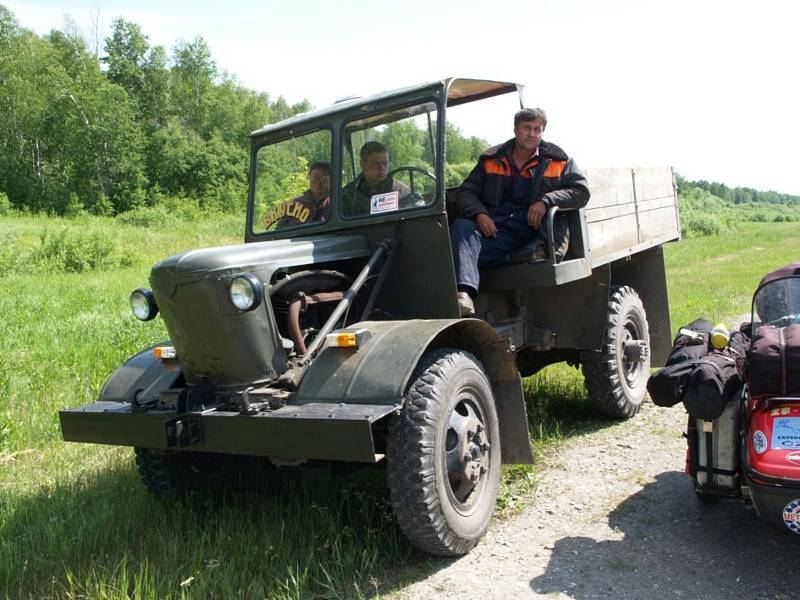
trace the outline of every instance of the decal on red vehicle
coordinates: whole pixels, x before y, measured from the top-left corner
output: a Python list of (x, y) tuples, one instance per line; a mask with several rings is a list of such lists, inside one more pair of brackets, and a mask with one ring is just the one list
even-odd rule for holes
[(786, 505), (783, 511), (783, 519), (786, 526), (789, 529), (793, 532), (800, 534), (800, 499), (795, 499)]
[(771, 445), (773, 449), (800, 449), (800, 417), (782, 417), (774, 420)]
[(768, 446), (767, 442), (767, 438), (765, 434), (760, 430), (756, 430), (753, 435), (753, 447), (756, 453), (761, 454), (766, 451)]
[(791, 462), (791, 463), (800, 465), (800, 452), (793, 452), (785, 456), (787, 461)]

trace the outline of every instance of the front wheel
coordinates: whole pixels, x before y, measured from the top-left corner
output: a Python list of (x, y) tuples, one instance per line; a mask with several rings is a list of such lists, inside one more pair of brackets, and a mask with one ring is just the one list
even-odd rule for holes
[(401, 530), (414, 545), (427, 552), (439, 555), (464, 555), (476, 545), (487, 529), (494, 511), (501, 469), (499, 428), (491, 387), (481, 363), (470, 353), (455, 349), (438, 349), (424, 355), (412, 378), (401, 414), (390, 421), (387, 444), (387, 476), (393, 508)]
[(613, 418), (628, 418), (634, 416), (640, 409), (645, 397), (650, 368), (650, 347), (649, 330), (643, 303), (634, 289), (628, 286), (613, 288), (610, 300), (602, 350), (598, 352), (585, 352), (582, 356), (582, 366), (590, 402), (599, 411)]
[(172, 494), (193, 489), (224, 484), (232, 480), (236, 465), (236, 457), (232, 455), (209, 453), (166, 451), (134, 447), (136, 464), (142, 481), (151, 493), (158, 496)]

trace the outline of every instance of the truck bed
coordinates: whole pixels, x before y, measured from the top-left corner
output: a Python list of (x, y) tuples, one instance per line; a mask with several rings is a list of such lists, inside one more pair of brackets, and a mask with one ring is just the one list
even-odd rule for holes
[(680, 238), (680, 229), (677, 198), (672, 169), (668, 167), (650, 167), (646, 168), (593, 168), (586, 171), (592, 197), (585, 208), (591, 268), (596, 267), (659, 244)]

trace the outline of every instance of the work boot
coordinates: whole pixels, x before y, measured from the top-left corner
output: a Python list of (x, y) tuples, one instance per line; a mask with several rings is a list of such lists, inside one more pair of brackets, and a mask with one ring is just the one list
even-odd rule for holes
[(460, 313), (461, 317), (466, 317), (471, 316), (475, 314), (475, 310), (473, 301), (467, 292), (458, 292), (457, 296)]

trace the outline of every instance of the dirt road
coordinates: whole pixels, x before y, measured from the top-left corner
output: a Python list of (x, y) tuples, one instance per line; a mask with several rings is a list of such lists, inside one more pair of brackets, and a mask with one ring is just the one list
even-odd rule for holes
[(484, 541), (465, 558), (443, 562), (433, 574), (406, 587), (396, 598), (493, 599), (527, 598), (620, 599), (684, 598), (689, 599), (779, 599), (800, 598), (800, 586), (792, 575), (800, 562), (800, 536), (773, 531), (739, 500), (722, 500), (710, 506), (697, 501), (689, 477), (683, 474), (685, 445), (681, 435), (686, 417), (681, 407), (662, 409), (648, 404), (636, 418), (570, 440), (554, 457), (552, 466), (543, 476), (533, 504), (522, 515), (492, 528)]

